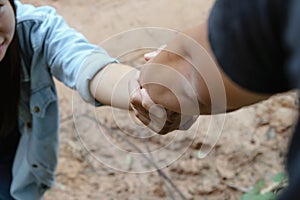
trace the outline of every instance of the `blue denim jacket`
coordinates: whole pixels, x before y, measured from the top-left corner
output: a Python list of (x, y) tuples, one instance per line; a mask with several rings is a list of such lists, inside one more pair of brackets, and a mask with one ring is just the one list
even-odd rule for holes
[(38, 8), (15, 1), (17, 8), (17, 30), (20, 42), (21, 50), (22, 73), (21, 80), (21, 98), (19, 106), (19, 128), (21, 135), (20, 142), (16, 154), (13, 166), (13, 181), (11, 187), (11, 193), (14, 198), (18, 200), (30, 200), (41, 199), (45, 191), (54, 185), (55, 171), (57, 164), (58, 157), (59, 129), (59, 114), (58, 99), (53, 79), (53, 76), (69, 87), (77, 90), (85, 101), (94, 103), (94, 99), (89, 92), (89, 80), (104, 66), (112, 62), (118, 62), (112, 58), (101, 48), (90, 44), (83, 35), (68, 26), (62, 18), (57, 14), (53, 8), (47, 6)]

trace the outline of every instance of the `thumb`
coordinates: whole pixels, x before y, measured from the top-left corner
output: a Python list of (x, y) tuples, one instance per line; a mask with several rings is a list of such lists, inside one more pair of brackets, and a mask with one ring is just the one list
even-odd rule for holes
[(148, 110), (150, 114), (159, 118), (165, 118), (166, 116), (166, 112), (164, 108), (158, 104), (155, 104), (149, 95), (146, 89), (144, 88), (142, 88), (141, 91), (142, 104), (144, 108)]
[(144, 54), (144, 58), (147, 62), (148, 61), (155, 57), (165, 48), (166, 48), (167, 45), (163, 45), (161, 46), (155, 51), (148, 53)]
[(144, 54), (144, 58), (147, 62), (148, 61), (157, 56), (159, 53), (158, 51), (154, 51), (149, 53)]
[(139, 75), (140, 75), (140, 71), (137, 71), (137, 72), (133, 78), (133, 79), (130, 80), (128, 84), (128, 90), (130, 97), (130, 103), (134, 104), (137, 103), (141, 103), (142, 101), (140, 93), (140, 89), (141, 87), (138, 81)]

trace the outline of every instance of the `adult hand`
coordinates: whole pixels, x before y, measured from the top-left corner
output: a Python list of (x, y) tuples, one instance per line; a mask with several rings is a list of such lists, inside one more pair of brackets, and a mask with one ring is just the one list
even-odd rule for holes
[(160, 105), (154, 103), (145, 89), (140, 87), (138, 80), (131, 80), (129, 87), (131, 92), (130, 95), (131, 99), (130, 100), (131, 106), (136, 116), (140, 121), (151, 129), (155, 132), (159, 134), (166, 134), (172, 131), (177, 130), (186, 130), (191, 127), (193, 123), (197, 120), (198, 116), (193, 116), (183, 115), (179, 113), (166, 109)]
[[(129, 85), (130, 99), (131, 106), (136, 116), (140, 121), (151, 129), (159, 134), (166, 134), (172, 131), (177, 130), (186, 130), (191, 127), (193, 123), (197, 120), (198, 116), (193, 116), (183, 115), (179, 113), (169, 110), (165, 108), (161, 105), (154, 103), (146, 90), (147, 89), (142, 88), (138, 80), (139, 78), (139, 74), (137, 74), (136, 78), (130, 81)], [(157, 51), (146, 54), (144, 57), (146, 61), (150, 60), (158, 54), (165, 46), (161, 46)]]

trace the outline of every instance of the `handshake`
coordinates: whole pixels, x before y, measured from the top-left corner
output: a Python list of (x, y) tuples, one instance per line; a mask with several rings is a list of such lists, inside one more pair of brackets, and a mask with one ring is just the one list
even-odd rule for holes
[(104, 104), (126, 109), (131, 108), (140, 121), (154, 131), (160, 134), (166, 134), (175, 130), (186, 130), (195, 122), (200, 114), (218, 114), (238, 109), (244, 106), (252, 104), (267, 99), (270, 95), (261, 95), (245, 90), (230, 79), (219, 67), (216, 63), (207, 38), (207, 25), (203, 24), (186, 31), (184, 34), (179, 34), (169, 42), (168, 46), (161, 48), (154, 52), (145, 55), (146, 63), (142, 66), (140, 71), (128, 66), (115, 63), (103, 70), (92, 80), (91, 87), (91, 91), (95, 91), (94, 96), (98, 101)]
[[(164, 59), (164, 58), (168, 52), (164, 51), (162, 52), (162, 56), (158, 57), (156, 56), (160, 54), (164, 47), (161, 47), (156, 51), (144, 55), (145, 60), (148, 61), (136, 75), (129, 83), (130, 102), (130, 106), (138, 119), (145, 125), (158, 134), (166, 134), (175, 130), (186, 130), (191, 127), (193, 123), (198, 119), (198, 115), (187, 114), (183, 114), (180, 99), (186, 99), (186, 97), (181, 97), (180, 88), (174, 88), (173, 82), (180, 82), (184, 81), (182, 75), (166, 66), (161, 64), (160, 59)], [(174, 76), (170, 76), (173, 72)], [(152, 96), (152, 99), (149, 94), (149, 92)], [(169, 85), (171, 83), (173, 87)]]

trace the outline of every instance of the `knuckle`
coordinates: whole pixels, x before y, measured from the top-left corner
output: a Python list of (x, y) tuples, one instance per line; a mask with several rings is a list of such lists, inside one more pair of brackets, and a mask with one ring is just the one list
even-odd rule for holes
[(148, 108), (148, 102), (144, 101), (141, 102), (143, 103), (141, 103), (144, 108)]
[(134, 105), (140, 104), (140, 102), (136, 96), (132, 96), (130, 99), (130, 103)]

